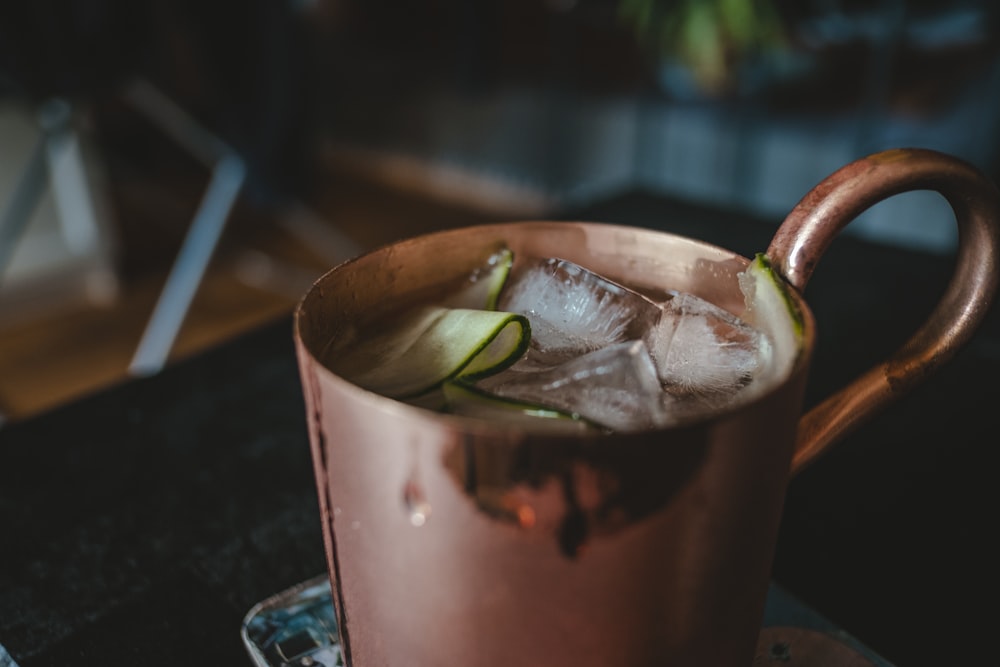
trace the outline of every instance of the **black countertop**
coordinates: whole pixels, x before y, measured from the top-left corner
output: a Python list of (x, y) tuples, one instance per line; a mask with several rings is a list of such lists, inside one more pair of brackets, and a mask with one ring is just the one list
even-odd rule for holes
[[(245, 614), (257, 601), (324, 571), (325, 565), (290, 318), (283, 318), (219, 347), (174, 365), (154, 377), (130, 381), (0, 431), (0, 667), (11, 658), (21, 667), (77, 665), (249, 665), (238, 629)], [(895, 664), (994, 664), (996, 525), (999, 415), (993, 383), (1000, 370), (1000, 321), (994, 307), (983, 329), (945, 370), (791, 481), (773, 580)], [(823, 259), (806, 292), (819, 324), (819, 346), (806, 401), (824, 396), (894, 348), (928, 314), (950, 275), (952, 258), (879, 246), (842, 236)], [(753, 220), (632, 192), (563, 216), (659, 228), (705, 239), (748, 255), (765, 248), (778, 222)]]

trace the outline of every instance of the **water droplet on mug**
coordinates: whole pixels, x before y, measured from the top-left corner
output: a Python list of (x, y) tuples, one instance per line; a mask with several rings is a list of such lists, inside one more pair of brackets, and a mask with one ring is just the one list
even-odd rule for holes
[(408, 481), (404, 489), (403, 500), (409, 514), (410, 523), (416, 527), (423, 526), (427, 521), (431, 513), (431, 506), (424, 496), (422, 491), (418, 484), (412, 481)]
[(355, 520), (351, 522), (351, 529), (356, 530), (360, 528), (361, 524), (361, 522), (357, 520)]

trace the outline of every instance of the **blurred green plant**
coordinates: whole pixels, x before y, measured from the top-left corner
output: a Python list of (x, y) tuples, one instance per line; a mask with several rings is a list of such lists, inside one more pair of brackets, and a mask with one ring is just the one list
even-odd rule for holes
[(726, 94), (736, 86), (741, 67), (751, 60), (785, 48), (787, 44), (786, 30), (775, 0), (620, 0), (618, 8), (619, 19), (632, 27), (639, 43), (657, 56), (686, 66), (702, 92), (711, 95)]

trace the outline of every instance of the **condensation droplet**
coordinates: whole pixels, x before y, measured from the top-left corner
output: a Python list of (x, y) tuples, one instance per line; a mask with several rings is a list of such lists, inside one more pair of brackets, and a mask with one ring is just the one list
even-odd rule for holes
[(431, 505), (424, 496), (420, 486), (415, 482), (411, 480), (406, 485), (404, 489), (403, 500), (409, 514), (410, 523), (416, 527), (423, 526), (429, 519), (431, 512)]

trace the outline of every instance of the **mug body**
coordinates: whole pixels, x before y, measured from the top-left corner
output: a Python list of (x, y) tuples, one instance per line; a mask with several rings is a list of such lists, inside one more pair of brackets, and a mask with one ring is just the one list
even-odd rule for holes
[(527, 430), (523, 426), (441, 414), (367, 392), (331, 372), (322, 362), (325, 348), (380, 308), (412, 303), (469, 274), (488, 251), (505, 244), (517, 256), (560, 257), (653, 296), (667, 288), (689, 292), (739, 314), (744, 308), (737, 277), (749, 260), (722, 248), (667, 233), (610, 224), (542, 221), (478, 226), (430, 234), (384, 247), (338, 266), (318, 280), (296, 308), (294, 333), (304, 392), (323, 532), (343, 650), (351, 667), (510, 667), (635, 667), (751, 665), (759, 632), (814, 334), (813, 317), (797, 293), (791, 292), (805, 320), (803, 343), (790, 375), (747, 404), (678, 427), (637, 433), (558, 434)]

